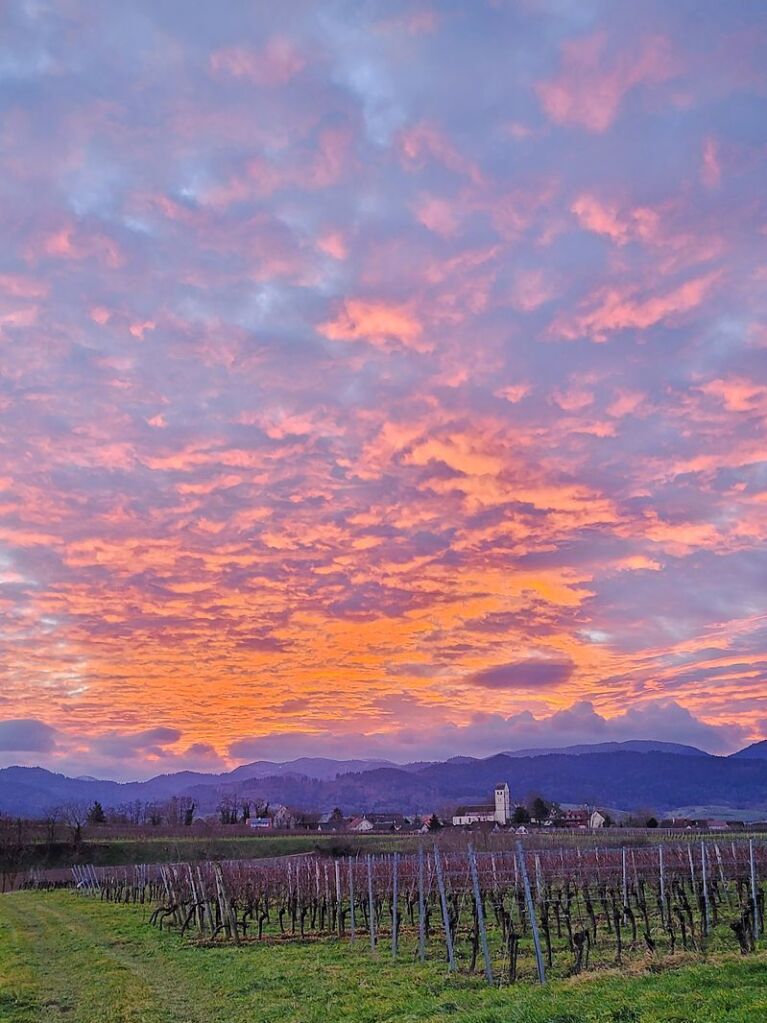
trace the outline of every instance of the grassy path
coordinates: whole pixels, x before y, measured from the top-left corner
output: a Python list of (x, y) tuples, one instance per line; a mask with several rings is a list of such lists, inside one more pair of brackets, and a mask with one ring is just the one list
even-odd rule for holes
[(612, 972), (553, 984), (543, 991), (528, 985), (490, 991), (474, 978), (447, 979), (442, 964), (392, 963), (384, 953), (374, 961), (367, 951), (331, 941), (300, 945), (202, 948), (147, 926), (139, 909), (111, 906), (65, 892), (45, 894), (21, 893), (0, 898), (0, 1023), (306, 1023), (436, 1023), (454, 1019), (458, 1023), (755, 1023), (767, 1020), (767, 956), (721, 958), (708, 963), (625, 977)]

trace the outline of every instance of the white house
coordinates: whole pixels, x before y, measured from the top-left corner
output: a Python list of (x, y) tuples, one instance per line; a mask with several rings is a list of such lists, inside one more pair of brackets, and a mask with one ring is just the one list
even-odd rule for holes
[(494, 795), (494, 803), (490, 804), (474, 806), (462, 806), (458, 808), (452, 819), (453, 826), (464, 826), (476, 823), (494, 823), (504, 826), (509, 822), (511, 815), (509, 786), (505, 783), (500, 783), (495, 786)]
[(589, 828), (594, 829), (598, 829), (604, 827), (606, 820), (605, 816), (598, 810), (594, 810), (589, 817)]
[(349, 825), (349, 830), (353, 832), (362, 833), (371, 831), (374, 829), (374, 825), (364, 814), (363, 816), (354, 818)]

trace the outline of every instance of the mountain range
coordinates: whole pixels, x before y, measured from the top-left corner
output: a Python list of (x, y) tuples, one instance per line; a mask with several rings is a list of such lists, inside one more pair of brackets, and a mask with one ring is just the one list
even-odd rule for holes
[(10, 767), (0, 770), (0, 813), (35, 817), (64, 804), (101, 802), (104, 807), (115, 807), (137, 801), (151, 802), (186, 795), (195, 800), (198, 814), (214, 813), (222, 797), (236, 794), (242, 798), (283, 804), (309, 812), (339, 806), (345, 813), (382, 811), (427, 812), (465, 802), (488, 801), (496, 782), (508, 781), (514, 801), (524, 801), (532, 792), (564, 804), (590, 803), (625, 810), (649, 808), (667, 815), (679, 809), (717, 807), (717, 815), (767, 816), (767, 741), (759, 742), (727, 757), (715, 756), (690, 746), (650, 741), (571, 746), (560, 749), (526, 749), (501, 753), (487, 758), (455, 757), (445, 761), (400, 765), (382, 760), (335, 760), (324, 758), (302, 758), (287, 762), (258, 761), (219, 775), (188, 771), (158, 776), (142, 782), (119, 782), (89, 778), (72, 778), (37, 767)]

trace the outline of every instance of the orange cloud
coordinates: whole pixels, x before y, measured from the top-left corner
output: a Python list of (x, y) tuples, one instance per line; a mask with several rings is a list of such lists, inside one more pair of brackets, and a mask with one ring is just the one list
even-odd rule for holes
[(423, 326), (408, 306), (389, 303), (382, 301), (350, 299), (344, 302), (336, 318), (320, 324), (317, 328), (320, 334), (331, 340), (350, 341), (362, 340), (386, 348), (394, 341), (420, 352), (431, 351), (431, 344), (423, 339)]

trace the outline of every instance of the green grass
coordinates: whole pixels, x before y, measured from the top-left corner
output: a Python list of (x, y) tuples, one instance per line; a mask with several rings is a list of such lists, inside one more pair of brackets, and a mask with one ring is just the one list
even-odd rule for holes
[[(447, 829), (434, 836), (425, 837), (409, 834), (322, 834), (314, 833), (229, 835), (221, 831), (210, 833), (168, 834), (159, 829), (157, 835), (145, 829), (135, 836), (102, 837), (97, 825), (86, 828), (83, 840), (76, 849), (68, 842), (58, 841), (51, 846), (39, 838), (28, 843), (22, 853), (22, 868), (66, 868), (74, 862), (106, 866), (119, 866), (137, 863), (184, 862), (232, 859), (252, 859), (312, 852), (316, 850), (373, 853), (415, 851), (421, 843), (429, 847), (436, 840), (444, 850), (464, 850), (469, 839), (480, 852), (513, 848), (516, 839), (506, 834), (466, 833), (460, 830)], [(748, 832), (726, 837), (716, 833), (705, 835), (688, 835), (684, 833), (647, 831), (637, 832), (613, 829), (597, 832), (580, 832), (557, 829), (553, 832), (537, 832), (526, 837), (525, 843), (530, 849), (613, 847), (628, 845), (638, 848), (666, 843), (678, 844), (692, 842), (698, 854), (700, 840), (721, 844), (725, 858), (729, 856), (729, 842), (733, 839), (742, 845), (748, 837)]]
[(613, 971), (551, 983), (545, 990), (529, 984), (490, 990), (476, 977), (449, 978), (439, 960), (420, 965), (405, 958), (394, 964), (383, 949), (374, 957), (362, 941), (355, 949), (340, 941), (203, 947), (147, 926), (141, 907), (110, 905), (69, 892), (13, 894), (0, 897), (0, 1022), (5, 1023), (350, 1023), (437, 1023), (452, 1019), (464, 1023), (753, 1023), (767, 1019), (767, 954), (744, 958), (730, 954), (694, 964), (689, 963), (653, 972), (635, 967), (630, 975)]

